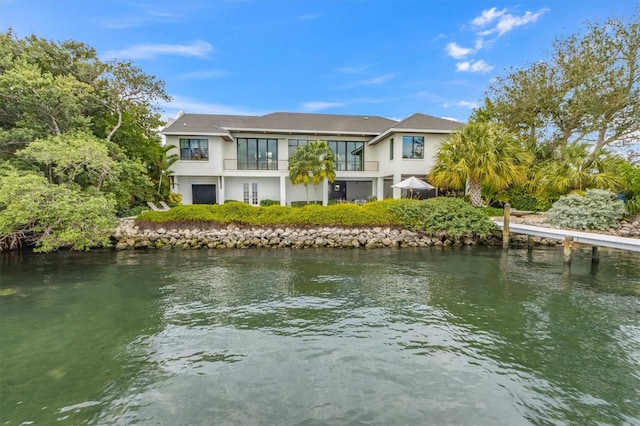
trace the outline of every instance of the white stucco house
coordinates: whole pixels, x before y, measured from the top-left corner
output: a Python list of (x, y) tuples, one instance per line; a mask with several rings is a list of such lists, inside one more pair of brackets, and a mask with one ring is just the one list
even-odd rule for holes
[(461, 127), (463, 123), (417, 113), (401, 121), (375, 116), (294, 113), (279, 112), (260, 116), (248, 116), (201, 114), (181, 114), (162, 130), (167, 144), (176, 148), (168, 153), (178, 153), (181, 159), (172, 165), (172, 191), (182, 194), (184, 204), (221, 204), (228, 200), (237, 200), (256, 205), (266, 199), (279, 201), (281, 205), (289, 205), (293, 201), (305, 201), (307, 196), (303, 185), (292, 185), (288, 177), (288, 157), (298, 146), (316, 140), (327, 141), (337, 156), (337, 174), (335, 182), (309, 188), (310, 200), (322, 200), (325, 205), (330, 199), (355, 200), (374, 198), (401, 198), (401, 190), (391, 186), (412, 175), (423, 178), (433, 166), (438, 148), (447, 135)]

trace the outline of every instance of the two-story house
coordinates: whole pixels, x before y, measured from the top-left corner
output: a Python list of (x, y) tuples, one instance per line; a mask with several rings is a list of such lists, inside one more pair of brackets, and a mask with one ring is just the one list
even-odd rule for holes
[(308, 199), (303, 185), (292, 185), (288, 177), (288, 157), (297, 147), (310, 141), (319, 140), (326, 141), (337, 157), (337, 173), (335, 182), (308, 188), (310, 200), (322, 200), (325, 205), (330, 199), (355, 200), (374, 198), (401, 198), (401, 190), (391, 186), (412, 175), (423, 178), (433, 166), (438, 148), (447, 135), (461, 127), (462, 123), (417, 113), (401, 121), (375, 116), (293, 113), (278, 112), (261, 116), (216, 115), (210, 114), (181, 114), (162, 131), (167, 144), (176, 148), (168, 153), (179, 153), (180, 160), (172, 165), (172, 190), (183, 195), (183, 204), (221, 204), (228, 200), (237, 200), (256, 205), (263, 199), (277, 200), (283, 205)]

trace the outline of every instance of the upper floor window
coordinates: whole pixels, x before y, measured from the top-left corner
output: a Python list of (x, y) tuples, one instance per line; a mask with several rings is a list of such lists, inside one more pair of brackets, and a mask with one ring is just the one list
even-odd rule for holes
[(354, 141), (329, 141), (328, 143), (329, 147), (333, 150), (336, 155), (337, 164), (336, 165), (336, 170), (341, 171), (360, 171), (364, 170), (364, 142)]
[[(328, 145), (336, 155), (336, 171), (364, 171), (364, 142), (356, 141), (334, 141), (330, 140), (326, 142)], [(299, 146), (305, 145), (311, 141), (309, 140), (291, 139), (289, 141), (289, 156)]]
[(180, 159), (185, 160), (208, 160), (208, 139), (186, 139), (180, 138)]
[(255, 138), (237, 138), (238, 170), (278, 170), (277, 139)]
[(424, 159), (424, 136), (403, 136), (402, 157), (405, 159)]
[(393, 160), (394, 158), (394, 140), (392, 137), (390, 140), (390, 160)]
[(288, 155), (291, 156), (292, 154), (298, 146), (306, 145), (309, 141), (308, 140), (294, 139), (289, 139), (288, 142)]

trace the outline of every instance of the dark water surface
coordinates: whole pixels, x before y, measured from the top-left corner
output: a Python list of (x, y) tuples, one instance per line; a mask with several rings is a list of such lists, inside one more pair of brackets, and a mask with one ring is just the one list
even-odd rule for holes
[(561, 249), (510, 250), (508, 254), (497, 248), (427, 248), (421, 249), (331, 250), (105, 251), (0, 257), (0, 425), (98, 424), (103, 425), (336, 425), (357, 424), (396, 425), (640, 424), (640, 255), (601, 250), (601, 264), (592, 268), (587, 250), (576, 252), (571, 269), (563, 267)]

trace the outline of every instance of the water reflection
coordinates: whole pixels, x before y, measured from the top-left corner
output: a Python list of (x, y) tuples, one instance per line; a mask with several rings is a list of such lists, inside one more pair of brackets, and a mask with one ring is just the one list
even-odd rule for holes
[(640, 309), (633, 289), (640, 287), (637, 257), (601, 252), (601, 261), (594, 273), (588, 252), (576, 251), (571, 268), (562, 267), (562, 251), (535, 249), (531, 251), (463, 247), (395, 250), (270, 250), (103, 252), (86, 256), (37, 257), (3, 264), (2, 278), (17, 288), (16, 297), (0, 300), (3, 327), (0, 331), (2, 362), (0, 419), (13, 425), (26, 421), (107, 424), (355, 424), (362, 423), (383, 424), (612, 424), (640, 422)]

